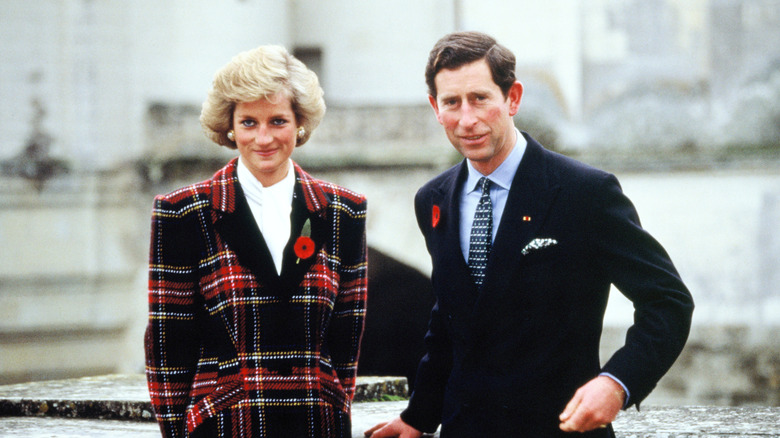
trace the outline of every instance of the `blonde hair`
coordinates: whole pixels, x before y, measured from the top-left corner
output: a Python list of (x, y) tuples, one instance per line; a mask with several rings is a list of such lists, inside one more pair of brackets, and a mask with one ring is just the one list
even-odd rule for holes
[(296, 146), (300, 146), (304, 144), (321, 121), (326, 109), (321, 88), (317, 76), (283, 47), (274, 45), (267, 45), (238, 54), (215, 74), (211, 89), (202, 106), (200, 122), (207, 137), (218, 144), (232, 149), (236, 149), (236, 143), (227, 138), (227, 133), (232, 127), (233, 112), (238, 102), (251, 102), (280, 93), (290, 97), (297, 124), (305, 129), (305, 133), (299, 137)]

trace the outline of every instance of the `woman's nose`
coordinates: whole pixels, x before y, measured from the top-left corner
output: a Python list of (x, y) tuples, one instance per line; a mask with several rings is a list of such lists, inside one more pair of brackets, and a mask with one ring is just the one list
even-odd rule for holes
[(256, 131), (255, 136), (255, 143), (261, 145), (267, 144), (271, 142), (273, 138), (268, 129), (262, 126), (259, 126)]

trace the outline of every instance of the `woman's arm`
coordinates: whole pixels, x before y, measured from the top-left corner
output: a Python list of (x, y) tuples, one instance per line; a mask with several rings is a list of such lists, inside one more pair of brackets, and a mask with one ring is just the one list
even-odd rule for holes
[(153, 208), (149, 268), (149, 317), (145, 337), (146, 371), (149, 391), (154, 411), (164, 437), (180, 437), (184, 435), (184, 421), (199, 345), (193, 325), (195, 317), (195, 291), (197, 287), (197, 265), (194, 261), (193, 241), (197, 241), (196, 235), (197, 229), (188, 226), (178, 207), (162, 197), (157, 197)]
[(348, 216), (341, 223), (350, 224), (342, 228), (340, 237), (341, 245), (340, 252), (341, 258), (339, 288), (328, 332), (328, 342), (333, 365), (349, 400), (353, 398), (355, 389), (359, 349), (363, 331), (367, 298), (367, 257), (365, 223), (366, 205), (365, 198), (360, 197), (358, 204), (349, 209), (341, 209), (337, 214)]

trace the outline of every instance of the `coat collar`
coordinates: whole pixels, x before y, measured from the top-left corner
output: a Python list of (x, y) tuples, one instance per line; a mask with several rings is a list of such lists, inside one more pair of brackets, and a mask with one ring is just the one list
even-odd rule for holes
[[(211, 203), (213, 210), (229, 214), (236, 213), (236, 199), (238, 194), (243, 194), (238, 183), (237, 170), (238, 158), (234, 158), (214, 175), (211, 181)], [(293, 166), (296, 176), (296, 185), (300, 186), (304, 204), (308, 211), (313, 215), (325, 218), (327, 208), (331, 201), (319, 182), (304, 171), (297, 163), (293, 162)]]
[[(316, 255), (325, 243), (329, 236), (327, 224), (327, 210), (331, 201), (320, 182), (305, 172), (295, 162), (293, 167), (296, 174), (296, 183), (292, 205), (290, 238), (284, 250), (281, 276), (276, 270), (271, 254), (252, 214), (237, 178), (237, 159), (234, 159), (216, 173), (211, 181), (211, 204), (215, 229), (230, 248), (234, 250), (241, 264), (249, 268), (259, 282), (265, 293), (276, 295), (287, 302), (304, 274), (316, 260)], [(311, 237), (316, 244), (315, 255), (307, 259), (298, 261), (294, 251), (295, 242), (300, 235), (304, 223), (307, 219), (311, 220)]]

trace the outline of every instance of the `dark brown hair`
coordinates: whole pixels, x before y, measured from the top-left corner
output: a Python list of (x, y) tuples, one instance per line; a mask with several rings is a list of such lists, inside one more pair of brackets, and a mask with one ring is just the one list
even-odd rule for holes
[(506, 97), (512, 85), (516, 80), (515, 71), (515, 56), (510, 50), (499, 44), (493, 37), (480, 32), (468, 31), (448, 34), (439, 40), (431, 50), (425, 72), (425, 76), (429, 94), (434, 97), (438, 96), (434, 79), (441, 69), (456, 69), (466, 64), (485, 59), (491, 71), (493, 79)]

